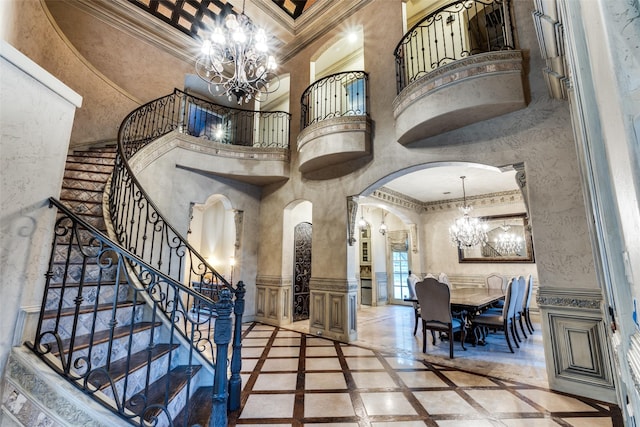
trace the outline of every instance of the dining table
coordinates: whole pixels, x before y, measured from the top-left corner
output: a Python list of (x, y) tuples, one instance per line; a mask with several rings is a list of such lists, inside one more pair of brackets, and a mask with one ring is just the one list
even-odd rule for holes
[[(464, 287), (460, 288), (452, 287), (450, 293), (450, 299), (451, 311), (463, 317), (468, 328), (471, 325), (474, 317), (504, 298), (506, 294), (500, 289), (492, 289), (484, 287)], [(419, 318), (418, 309), (418, 300), (414, 298), (405, 298), (404, 301), (414, 303), (415, 317), (416, 324), (414, 330), (417, 330), (417, 323)], [(473, 345), (485, 345), (484, 341), (474, 331), (473, 338)]]

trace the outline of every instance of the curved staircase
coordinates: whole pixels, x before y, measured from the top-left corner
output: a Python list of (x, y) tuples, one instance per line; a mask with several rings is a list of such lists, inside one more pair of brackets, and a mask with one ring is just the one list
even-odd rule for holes
[[(173, 112), (184, 111), (185, 94), (177, 91), (131, 113), (122, 125), (117, 147), (92, 148), (70, 154), (67, 159), (60, 201), (49, 199), (58, 211), (43, 299), (35, 340), (26, 345), (59, 375), (130, 424), (160, 426), (227, 425), (227, 411), (239, 409), (241, 383), (240, 374), (240, 341), (244, 291), (242, 281), (232, 287), (164, 220), (133, 175), (127, 161), (135, 152), (164, 134), (178, 128), (178, 123), (167, 119)], [(147, 127), (149, 121), (163, 128)], [(109, 217), (105, 222), (104, 205)]]
[[(116, 258), (112, 254), (100, 255), (105, 249), (104, 242), (99, 242), (92, 233), (80, 224), (70, 222), (69, 214), (62, 210), (58, 214), (58, 227), (66, 227), (57, 233), (51, 269), (51, 279), (47, 291), (42, 315), (40, 348), (50, 347), (47, 357), (66, 377), (83, 378), (82, 389), (99, 400), (113, 405), (127, 418), (135, 422), (137, 416), (146, 422), (158, 425), (208, 425), (208, 414), (201, 414), (201, 419), (194, 419), (192, 410), (185, 405), (191, 395), (198, 391), (198, 384), (208, 375), (210, 384), (213, 371), (200, 374), (202, 364), (185, 356), (190, 350), (186, 344), (172, 337), (172, 332), (163, 324), (158, 313), (147, 306), (140, 289), (136, 289), (125, 277), (122, 263), (113, 262)], [(62, 203), (84, 222), (107, 235), (102, 209), (102, 199), (105, 186), (112, 172), (116, 154), (115, 146), (76, 152), (68, 156), (61, 194)]]

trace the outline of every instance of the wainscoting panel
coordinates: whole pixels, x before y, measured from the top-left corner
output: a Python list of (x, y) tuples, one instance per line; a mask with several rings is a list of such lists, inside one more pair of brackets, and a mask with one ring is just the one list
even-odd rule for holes
[(375, 280), (377, 288), (377, 304), (382, 305), (388, 303), (387, 277), (386, 272), (375, 272)]
[(556, 376), (575, 381), (584, 381), (588, 378), (587, 383), (598, 383), (606, 386), (611, 383), (610, 373), (607, 367), (606, 350), (602, 347), (606, 341), (602, 328), (604, 323), (599, 318), (587, 317), (570, 317), (549, 312), (549, 321), (553, 335), (557, 336), (553, 339)]
[(340, 333), (344, 333), (345, 321), (345, 307), (345, 295), (343, 294), (335, 295), (337, 294), (329, 294), (330, 304), (329, 310), (330, 320), (329, 329), (334, 332)]
[(283, 278), (272, 276), (259, 276), (256, 282), (256, 313), (255, 320), (261, 322), (278, 326), (290, 324), (291, 320), (292, 302), (291, 298), (292, 292), (292, 286), (291, 278)]
[(270, 288), (267, 292), (268, 297), (267, 300), (268, 301), (267, 305), (268, 309), (266, 317), (274, 320), (278, 320), (278, 313), (279, 303), (278, 305), (280, 299), (278, 298), (279, 294), (279, 290), (277, 289)]
[(349, 309), (348, 313), (349, 319), (349, 336), (355, 336), (357, 332), (357, 294), (350, 294), (348, 298), (349, 298)]
[(543, 333), (549, 384), (552, 389), (584, 396), (609, 402), (616, 402), (612, 365), (606, 332), (607, 322), (603, 315), (603, 299), (600, 289), (576, 289), (541, 287), (536, 298), (541, 314), (543, 329), (549, 333)]
[(266, 289), (262, 287), (256, 286), (256, 318), (262, 318), (266, 317)]
[(322, 293), (314, 292), (313, 289), (311, 293), (310, 328), (310, 332), (317, 330), (323, 330), (326, 328), (325, 309), (326, 294)]

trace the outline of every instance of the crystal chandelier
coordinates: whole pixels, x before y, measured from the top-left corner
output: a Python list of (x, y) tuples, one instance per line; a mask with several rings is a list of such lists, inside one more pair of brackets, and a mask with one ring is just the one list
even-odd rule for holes
[(224, 26), (217, 26), (213, 31), (209, 39), (204, 40), (200, 54), (196, 60), (195, 68), (198, 76), (208, 83), (209, 92), (213, 95), (220, 95), (225, 96), (231, 101), (234, 96), (239, 104), (248, 103), (252, 98), (259, 101), (266, 101), (266, 96), (279, 88), (279, 80), (274, 72), (277, 66), (274, 56), (270, 54), (267, 42), (267, 35), (264, 29), (256, 28), (251, 21), (244, 13), (244, 0), (242, 12), (239, 16), (228, 12), (224, 22)]
[(502, 255), (515, 254), (519, 252), (522, 248), (523, 241), (522, 237), (517, 235), (514, 233), (508, 233), (510, 226), (505, 223), (499, 227), (504, 231), (496, 238), (495, 242), (496, 246), (496, 250)]
[(487, 225), (483, 222), (476, 218), (468, 216), (473, 207), (466, 205), (466, 195), (464, 183), (465, 176), (461, 176), (463, 191), (463, 206), (459, 208), (463, 215), (462, 217), (456, 219), (453, 225), (450, 226), (449, 233), (451, 242), (460, 249), (465, 249), (480, 245), (484, 246), (488, 240), (487, 233)]

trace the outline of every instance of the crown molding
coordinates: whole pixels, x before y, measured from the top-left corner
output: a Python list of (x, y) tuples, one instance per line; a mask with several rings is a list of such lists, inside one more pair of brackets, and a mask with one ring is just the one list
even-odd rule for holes
[[(432, 202), (423, 202), (396, 191), (383, 187), (375, 191), (369, 196), (383, 202), (420, 213), (438, 212), (448, 210), (455, 210), (462, 206), (464, 202), (463, 198), (450, 199)], [(524, 200), (521, 192), (518, 188), (518, 190), (490, 193), (482, 195), (465, 197), (467, 204), (476, 207), (501, 205), (517, 203), (523, 203)]]

